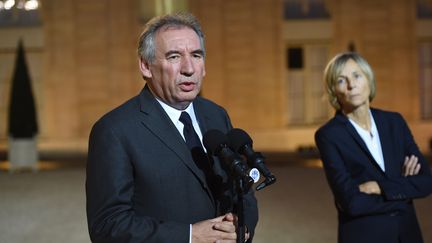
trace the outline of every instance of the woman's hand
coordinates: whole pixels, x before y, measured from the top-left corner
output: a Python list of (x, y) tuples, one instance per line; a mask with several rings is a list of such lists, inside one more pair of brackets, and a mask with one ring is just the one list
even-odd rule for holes
[(406, 177), (409, 176), (417, 175), (419, 172), (422, 164), (418, 163), (418, 157), (411, 155), (410, 157), (406, 156), (404, 162), (402, 175)]
[[(409, 176), (413, 176), (418, 174), (420, 170), (421, 166), (421, 165), (418, 161), (418, 157), (414, 156), (416, 155), (411, 155), (410, 157), (406, 156), (404, 162), (402, 175), (406, 177)], [(372, 194), (381, 195), (381, 190), (377, 182), (375, 181), (368, 181), (359, 185), (359, 191), (368, 194)]]
[(362, 192), (368, 194), (372, 194), (381, 195), (381, 190), (377, 182), (375, 181), (368, 181), (359, 185), (359, 189), (361, 193)]

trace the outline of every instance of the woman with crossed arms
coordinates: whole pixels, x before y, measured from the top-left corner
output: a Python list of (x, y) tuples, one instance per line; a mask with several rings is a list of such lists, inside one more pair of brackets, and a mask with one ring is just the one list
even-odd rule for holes
[(422, 243), (423, 240), (413, 204), (413, 199), (424, 197), (432, 193), (432, 179), (430, 167), (417, 146), (405, 121), (399, 113), (380, 110), (369, 106), (375, 95), (375, 80), (373, 72), (366, 60), (356, 53), (349, 53), (338, 54), (328, 63), (324, 75), (325, 83), (330, 102), (336, 111), (335, 116), (318, 130), (315, 135), (315, 140), (322, 159), (328, 183), (333, 193), (338, 214), (338, 243)]

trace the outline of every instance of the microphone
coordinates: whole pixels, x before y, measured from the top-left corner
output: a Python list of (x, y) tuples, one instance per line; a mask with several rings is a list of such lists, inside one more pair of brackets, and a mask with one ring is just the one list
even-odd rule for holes
[(253, 142), (250, 136), (243, 130), (238, 128), (233, 128), (227, 135), (229, 139), (230, 143), (230, 147), (235, 151), (245, 156), (247, 159), (248, 166), (252, 168), (256, 168), (263, 174), (266, 179), (260, 184), (256, 188), (257, 191), (262, 189), (267, 186), (273, 184), (276, 180), (276, 178), (270, 171), (266, 166), (264, 162), (264, 156), (260, 153), (254, 151), (252, 146)]
[(207, 131), (203, 136), (203, 143), (207, 151), (210, 155), (214, 155), (218, 157), (226, 166), (230, 168), (232, 174), (238, 178), (243, 180), (246, 186), (247, 191), (251, 187), (253, 183), (253, 179), (247, 174), (245, 166), (240, 156), (233, 152), (228, 146), (228, 139), (225, 134), (218, 130), (213, 129)]

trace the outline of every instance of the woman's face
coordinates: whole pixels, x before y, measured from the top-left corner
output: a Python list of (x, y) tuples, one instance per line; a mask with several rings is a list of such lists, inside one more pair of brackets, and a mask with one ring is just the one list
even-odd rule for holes
[(350, 112), (360, 107), (367, 106), (365, 107), (369, 108), (369, 98), (370, 92), (369, 81), (358, 65), (353, 59), (349, 59), (346, 63), (336, 81), (334, 85), (336, 97), (343, 111)]

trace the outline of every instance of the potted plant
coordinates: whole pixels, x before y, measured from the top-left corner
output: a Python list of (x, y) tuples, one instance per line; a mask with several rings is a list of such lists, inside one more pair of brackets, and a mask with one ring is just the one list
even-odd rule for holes
[(33, 95), (30, 77), (25, 57), (24, 48), (21, 40), (20, 39), (18, 46), (13, 77), (12, 81), (8, 117), (8, 133), (9, 137), (8, 150), (8, 159), (10, 163), (10, 171), (25, 170), (30, 169), (36, 172), (38, 159), (37, 146), (37, 141), (38, 127), (36, 115), (36, 108)]

